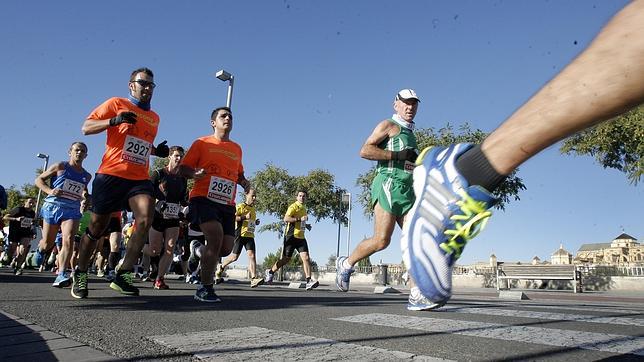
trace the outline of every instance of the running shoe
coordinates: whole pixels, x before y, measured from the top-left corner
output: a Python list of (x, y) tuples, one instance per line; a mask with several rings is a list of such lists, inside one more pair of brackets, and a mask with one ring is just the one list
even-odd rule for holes
[(203, 286), (197, 290), (194, 299), (198, 301), (210, 303), (216, 303), (221, 302), (221, 299), (218, 297), (213, 288), (211, 284), (210, 286)]
[(408, 298), (407, 310), (414, 311), (424, 311), (436, 309), (441, 307), (445, 304), (444, 302), (438, 303), (434, 303), (422, 295), (419, 288), (415, 287), (411, 289), (409, 299)]
[(154, 289), (161, 290), (165, 290), (169, 289), (169, 287), (164, 281), (164, 279), (156, 279), (154, 283)]
[(59, 273), (56, 278), (52, 285), (52, 287), (61, 288), (67, 287), (71, 285), (72, 282), (71, 277), (67, 272), (62, 272), (64, 273)]
[(217, 267), (217, 269), (215, 273), (215, 279), (214, 283), (217, 284), (219, 284), (223, 282), (223, 273), (224, 269), (222, 264), (218, 264)]
[(472, 147), (472, 144), (459, 144), (446, 147), (434, 147), (423, 150), (417, 159), (413, 175), (416, 200), (408, 215), (408, 221), (403, 227), (401, 246), (404, 262), (422, 294), (432, 302), (438, 304), (447, 302), (451, 296), (453, 265), (460, 256), (466, 243), (477, 235), (486, 225), (491, 213), (488, 209), (497, 201), (489, 192), (479, 186), (469, 186), (467, 182), (456, 170), (455, 161), (459, 156)]
[(316, 280), (310, 280), (310, 281), (306, 283), (306, 289), (307, 291), (310, 290), (317, 288), (319, 286), (319, 282)]
[(270, 269), (267, 269), (265, 272), (265, 283), (270, 284), (272, 284), (274, 275), (273, 273), (270, 273)]
[(98, 269), (97, 272), (97, 277), (101, 278), (105, 276), (105, 273), (103, 269)]
[(197, 249), (201, 246), (200, 242), (196, 240), (192, 240), (190, 243), (190, 256), (188, 262), (188, 268), (189, 272), (193, 272), (197, 270), (199, 265), (199, 261), (200, 259), (196, 254), (196, 249)]
[(80, 272), (79, 270), (75, 270), (72, 275), (73, 282), (71, 290), (71, 294), (74, 298), (81, 299), (87, 298), (88, 294), (88, 272)]
[(37, 248), (35, 252), (34, 252), (32, 256), (31, 265), (35, 267), (40, 267), (43, 262), (44, 258), (45, 255)]
[(349, 290), (350, 278), (352, 273), (354, 273), (354, 268), (346, 268), (343, 266), (346, 259), (348, 258), (343, 256), (336, 259), (336, 276), (335, 280), (336, 286), (339, 291), (347, 292)]
[(139, 296), (139, 289), (133, 285), (134, 280), (134, 273), (130, 271), (117, 271), (115, 278), (110, 284), (110, 288), (119, 292), (126, 295)]
[(250, 286), (251, 288), (255, 288), (263, 284), (264, 284), (264, 278), (260, 277), (254, 277), (256, 278), (251, 278)]
[(19, 276), (23, 274), (23, 269), (19, 267), (15, 267), (13, 273), (14, 271), (14, 275)]
[(115, 279), (116, 275), (116, 271), (114, 270), (110, 270), (106, 275), (105, 277), (107, 281), (111, 282)]
[(154, 281), (151, 279), (150, 274), (147, 272), (143, 272), (140, 276), (140, 280), (144, 282)]

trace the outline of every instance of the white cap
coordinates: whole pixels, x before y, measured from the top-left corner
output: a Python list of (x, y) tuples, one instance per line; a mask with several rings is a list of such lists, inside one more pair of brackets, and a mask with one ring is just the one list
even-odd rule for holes
[(398, 92), (396, 96), (396, 100), (399, 100), (416, 99), (419, 103), (420, 101), (415, 91), (412, 89), (403, 89)]

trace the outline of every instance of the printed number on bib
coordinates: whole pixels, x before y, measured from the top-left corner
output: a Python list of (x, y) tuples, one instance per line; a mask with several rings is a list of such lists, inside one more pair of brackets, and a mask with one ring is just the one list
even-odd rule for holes
[(235, 183), (232, 181), (214, 176), (211, 176), (208, 194), (207, 198), (215, 202), (223, 204), (231, 204), (234, 196)]
[(32, 226), (33, 220), (32, 218), (23, 217), (21, 220), (20, 225), (21, 228), (27, 228)]
[(301, 220), (301, 222), (300, 229), (303, 230), (306, 228), (306, 220)]
[(139, 165), (147, 165), (148, 157), (150, 153), (151, 144), (148, 142), (139, 138), (129, 135), (127, 135), (123, 146), (122, 157), (123, 160)]
[(78, 200), (82, 199), (82, 195), (85, 188), (85, 186), (83, 183), (68, 179), (65, 179), (61, 189), (62, 191), (61, 197), (74, 200)]
[(178, 214), (180, 210), (180, 204), (176, 203), (166, 203), (166, 207), (163, 212), (163, 217), (166, 219), (176, 219), (178, 218)]

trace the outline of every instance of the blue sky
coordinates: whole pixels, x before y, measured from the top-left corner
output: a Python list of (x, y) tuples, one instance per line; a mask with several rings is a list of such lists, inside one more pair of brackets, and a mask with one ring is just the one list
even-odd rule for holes
[[(417, 127), (442, 127), (448, 122), (456, 126), (466, 122), (489, 133), (578, 54), (625, 1), (222, 1), (184, 2), (166, 1), (110, 2), (72, 1), (6, 1), (0, 16), (0, 100), (3, 109), (0, 148), (4, 157), (0, 184), (7, 186), (33, 182), (35, 168), (43, 166), (36, 153), (48, 153), (53, 161), (64, 160), (70, 142), (80, 139), (88, 144), (90, 153), (84, 165), (91, 173), (97, 169), (104, 149), (105, 134), (82, 136), (80, 126), (92, 109), (111, 96), (126, 96), (129, 72), (143, 65), (153, 69), (157, 86), (152, 107), (162, 116), (158, 139), (188, 147), (195, 138), (209, 133), (210, 110), (225, 103), (227, 86), (213, 76), (218, 69), (225, 69), (236, 76), (232, 106), (236, 121), (232, 136), (244, 148), (244, 164), (249, 176), (270, 162), (298, 176), (318, 167), (335, 174), (338, 185), (357, 193), (355, 179), (373, 164), (358, 157), (358, 150), (375, 125), (392, 114), (392, 99), (399, 88), (414, 88), (422, 100), (416, 119)], [(599, 167), (590, 157), (561, 156), (556, 145), (522, 166), (519, 172), (528, 189), (503, 212), (496, 212), (485, 231), (466, 248), (461, 263), (485, 260), (494, 252), (500, 260), (530, 260), (534, 255), (546, 260), (560, 245), (574, 253), (582, 243), (609, 242), (623, 231), (641, 240), (644, 236), (642, 185), (629, 185), (624, 174)], [(323, 220), (307, 235), (313, 259), (323, 265), (336, 250), (337, 226)], [(355, 203), (353, 207), (351, 249), (363, 236), (372, 234), (372, 226)], [(371, 257), (372, 262), (401, 262), (398, 230), (389, 249)], [(281, 244), (274, 234), (257, 235), (259, 261)], [(342, 249), (346, 254), (346, 229), (342, 229)]]

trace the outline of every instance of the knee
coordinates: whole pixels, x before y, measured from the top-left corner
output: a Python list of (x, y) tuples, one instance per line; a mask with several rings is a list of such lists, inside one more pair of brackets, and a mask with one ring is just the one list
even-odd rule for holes
[(375, 250), (376, 251), (380, 251), (386, 249), (389, 245), (391, 241), (391, 237), (389, 236), (387, 237), (384, 236), (380, 237), (374, 237), (373, 242), (374, 240), (373, 246)]

